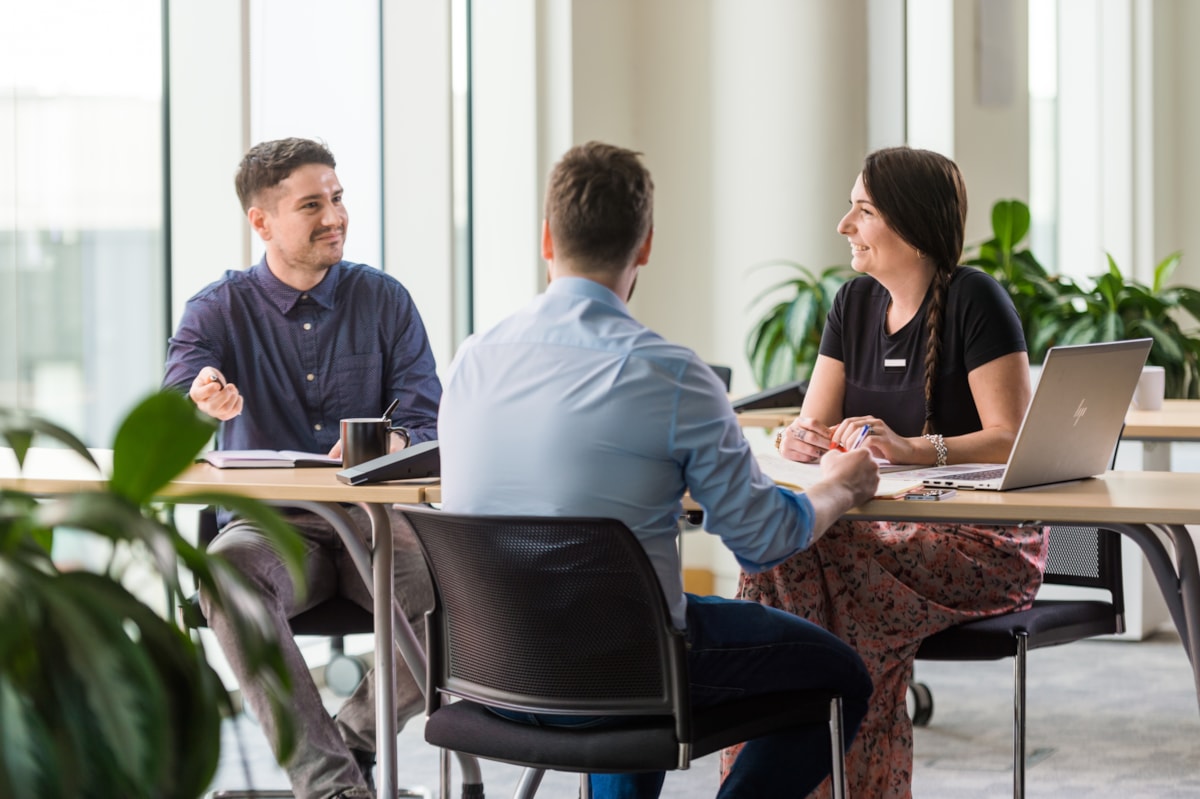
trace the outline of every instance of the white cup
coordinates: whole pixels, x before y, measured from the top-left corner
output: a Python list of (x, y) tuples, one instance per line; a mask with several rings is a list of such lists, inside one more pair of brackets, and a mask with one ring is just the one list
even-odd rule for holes
[(1145, 365), (1135, 388), (1132, 400), (1132, 407), (1138, 410), (1156, 410), (1161, 409), (1165, 394), (1165, 367), (1154, 365)]

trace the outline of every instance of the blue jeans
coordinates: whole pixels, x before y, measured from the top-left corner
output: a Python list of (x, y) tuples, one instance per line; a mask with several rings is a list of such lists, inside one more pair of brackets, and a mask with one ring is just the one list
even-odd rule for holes
[[(687, 634), (692, 707), (704, 708), (742, 697), (793, 690), (828, 689), (842, 695), (847, 747), (866, 713), (873, 684), (857, 652), (831, 633), (797, 616), (752, 602), (688, 594)], [(717, 795), (718, 799), (760, 799), (767, 796), (805, 797), (831, 773), (830, 736), (826, 725), (806, 725), (746, 742)], [(591, 786), (595, 799), (654, 799), (659, 796), (665, 776), (664, 772), (637, 774), (591, 774)]]

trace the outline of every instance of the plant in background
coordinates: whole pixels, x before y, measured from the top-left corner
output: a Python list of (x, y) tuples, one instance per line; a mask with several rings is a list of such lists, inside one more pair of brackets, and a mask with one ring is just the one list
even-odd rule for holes
[(1181, 253), (1172, 253), (1156, 265), (1150, 287), (1125, 276), (1107, 253), (1107, 271), (1090, 279), (1090, 287), (1060, 275), (1049, 275), (1028, 249), (1016, 249), (1030, 229), (1030, 211), (1020, 200), (1005, 200), (995, 203), (992, 214), (993, 238), (977, 246), (976, 255), (964, 262), (986, 270), (1008, 289), (1024, 328), (1031, 363), (1041, 363), (1049, 347), (1148, 337), (1154, 340), (1147, 362), (1165, 367), (1167, 397), (1200, 398), (1200, 291), (1190, 287), (1165, 285), (1181, 261)]
[(1070, 280), (1060, 275), (1050, 275), (1028, 248), (1017, 249), (1030, 230), (1031, 216), (1028, 206), (1018, 200), (1001, 200), (993, 205), (991, 219), (994, 238), (968, 248), (964, 264), (976, 266), (991, 274), (1008, 291), (1022, 324), (1031, 363), (1040, 364), (1044, 359), (1046, 351), (1061, 331), (1061, 325), (1074, 314), (1068, 298), (1077, 292)]
[[(1079, 289), (1077, 295), (1070, 298), (1074, 315), (1065, 315), (1060, 321), (1061, 331), (1056, 342), (1065, 345), (1148, 337), (1154, 340), (1147, 362), (1165, 367), (1165, 396), (1176, 398), (1199, 398), (1200, 391), (1200, 291), (1186, 286), (1164, 286), (1181, 260), (1181, 253), (1175, 252), (1156, 265), (1152, 285), (1147, 286), (1124, 276), (1111, 256), (1107, 255), (1109, 271), (1094, 278), (1094, 286), (1089, 290)], [(1183, 330), (1181, 320), (1189, 324), (1189, 330)]]
[(837, 291), (853, 274), (847, 266), (830, 266), (818, 275), (797, 262), (780, 260), (764, 263), (759, 266), (780, 265), (796, 270), (798, 275), (770, 287), (755, 298), (752, 307), (768, 296), (786, 290), (788, 298), (774, 304), (756, 323), (747, 340), (747, 354), (755, 380), (761, 389), (794, 380), (809, 378), (818, 353), (825, 320)]
[[(219, 556), (200, 551), (179, 534), (168, 511), (173, 503), (222, 505), (258, 522), (280, 551), (300, 586), (302, 550), (297, 536), (274, 509), (256, 501), (215, 492), (173, 496), (169, 502), (155, 500), (169, 482), (191, 464), (214, 432), (214, 424), (175, 391), (149, 396), (125, 418), (114, 440), (111, 478), (97, 488), (40, 500), (23, 492), (0, 489), (0, 726), (4, 741), (0, 757), (0, 797), (199, 797), (211, 782), (219, 761), (221, 717), (232, 708), (230, 698), (197, 642), (127, 590), (122, 583), (121, 563), (148, 563), (163, 580), (174, 603), (187, 607), (180, 581), (181, 564), (232, 614), (257, 675), (273, 688), (276, 710), (290, 751), (292, 731), (285, 704), (290, 689), (274, 631), (258, 599)], [(95, 466), (92, 453), (70, 432), (26, 413), (0, 409), (0, 433), (22, 466), (36, 434), (66, 445)], [(50, 557), (54, 533), (64, 528), (93, 534), (113, 543), (113, 555), (104, 571), (63, 570)]]

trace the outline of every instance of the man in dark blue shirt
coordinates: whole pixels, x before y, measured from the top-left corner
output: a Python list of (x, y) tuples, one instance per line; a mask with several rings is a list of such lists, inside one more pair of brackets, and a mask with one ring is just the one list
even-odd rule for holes
[[(391, 450), (435, 438), (441, 388), (424, 325), (408, 292), (397, 280), (374, 268), (341, 260), (349, 220), (331, 152), (321, 143), (302, 139), (286, 139), (258, 144), (245, 155), (236, 177), (236, 190), (250, 224), (265, 244), (264, 260), (246, 270), (232, 270), (191, 298), (169, 346), (163, 385), (187, 392), (199, 409), (222, 422), (218, 445), (225, 449), (283, 449), (340, 454), (339, 423), (341, 418), (380, 417), (395, 398), (399, 400), (391, 420), (403, 430), (392, 434)], [(369, 797), (375, 745), (373, 674), (369, 674), (333, 720), (329, 717), (303, 657), (287, 629), (288, 618), (337, 594), (372, 609), (370, 594), (331, 527), (312, 513), (292, 511), (288, 518), (307, 542), (307, 593), (301, 605), (279, 560), (252, 524), (222, 514), (222, 531), (209, 547), (227, 557), (257, 590), (276, 621), (292, 681), (298, 743), (286, 767), (297, 798)], [(416, 540), (395, 532), (395, 591), (420, 641), (423, 637), (423, 613), (432, 603), (432, 588)], [(278, 740), (265, 690), (251, 679), (233, 625), (201, 595), (201, 607), (251, 706), (274, 746)], [(406, 669), (399, 669), (396, 706), (399, 725), (423, 708), (420, 690)], [(348, 508), (361, 530), (370, 526), (362, 509)]]

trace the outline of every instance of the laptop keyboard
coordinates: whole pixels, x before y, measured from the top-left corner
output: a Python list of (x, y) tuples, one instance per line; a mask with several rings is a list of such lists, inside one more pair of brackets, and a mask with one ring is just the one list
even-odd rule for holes
[(948, 475), (937, 478), (941, 480), (958, 480), (981, 481), (991, 480), (1001, 477), (1004, 473), (1005, 467), (971, 471)]

